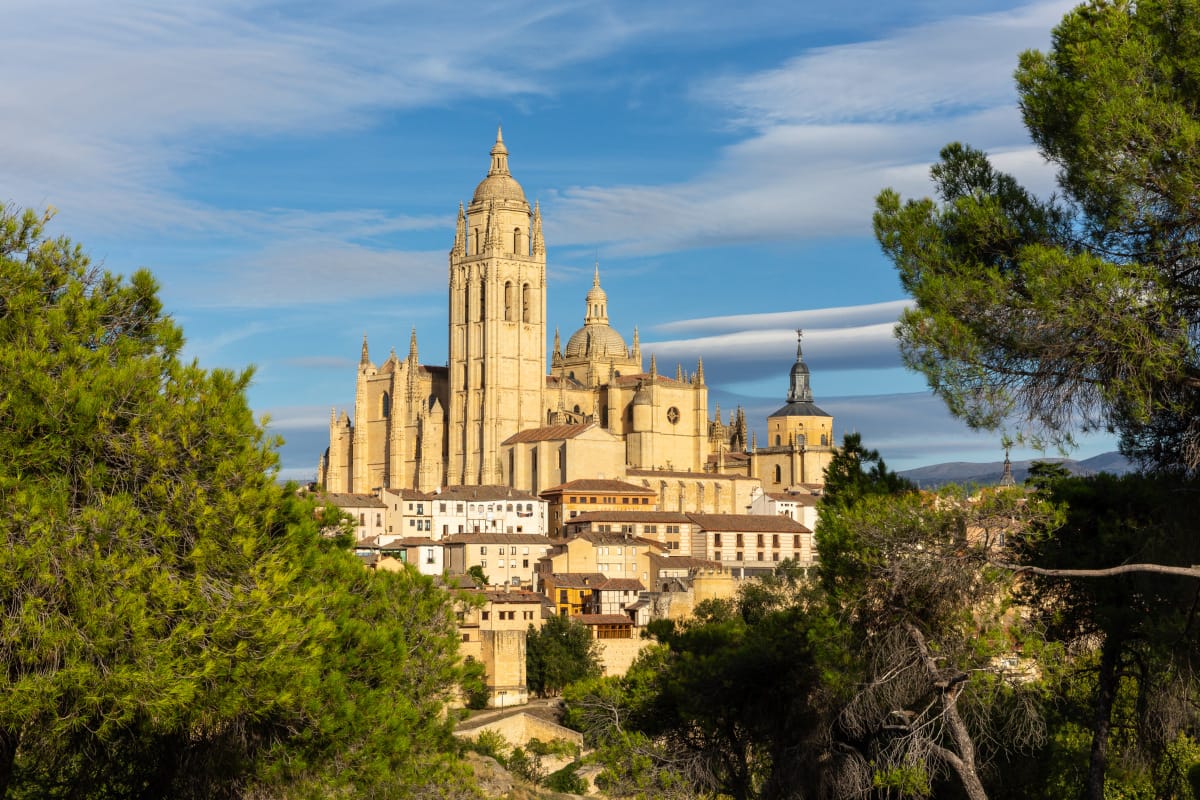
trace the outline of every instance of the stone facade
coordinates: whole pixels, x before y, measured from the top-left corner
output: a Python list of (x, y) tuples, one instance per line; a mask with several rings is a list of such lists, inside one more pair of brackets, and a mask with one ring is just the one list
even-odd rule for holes
[[(601, 286), (598, 264), (585, 300), (584, 324), (570, 336), (564, 348), (556, 330), (548, 372), (546, 360), (546, 252), (539, 206), (530, 204), (508, 168), (508, 150), (498, 132), (487, 173), (467, 206), (459, 208), (448, 270), (448, 365), (421, 365), (415, 329), (405, 358), (392, 351), (380, 365), (372, 361), (365, 335), (357, 369), (354, 413), (331, 411), (328, 448), (318, 467), (318, 483), (331, 492), (368, 494), (383, 489), (431, 492), (445, 486), (501, 484), (533, 494), (581, 478), (627, 480), (657, 492), (661, 509), (730, 513), (746, 509), (750, 492), (764, 474), (797, 484), (820, 478), (821, 460), (812, 454), (832, 441), (832, 418), (785, 422), (777, 434), (784, 450), (767, 449), (756, 465), (748, 447), (745, 415), (739, 408), (724, 423), (719, 408), (710, 420), (702, 360), (691, 373), (678, 364), (673, 378), (659, 373), (653, 354), (646, 369), (636, 328), (630, 346), (609, 324), (607, 294)], [(670, 476), (665, 494), (657, 483)]]

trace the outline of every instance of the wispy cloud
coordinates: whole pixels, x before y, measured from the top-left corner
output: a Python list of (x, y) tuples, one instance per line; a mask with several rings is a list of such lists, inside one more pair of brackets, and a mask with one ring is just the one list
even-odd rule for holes
[(673, 363), (692, 365), (703, 357), (707, 381), (711, 384), (746, 382), (782, 375), (794, 359), (797, 342), (795, 328), (803, 328), (806, 360), (814, 371), (828, 372), (846, 370), (887, 369), (901, 366), (893, 331), (897, 319), (909, 300), (866, 305), (758, 314), (748, 314), (673, 321), (657, 326), (657, 330), (688, 335), (684, 338), (642, 342), (643, 353), (656, 356), (661, 371), (669, 372)]
[(366, 297), (378, 298), (395, 294), (416, 295), (446, 291), (445, 252), (408, 252), (367, 247), (343, 241), (313, 238), (274, 242), (256, 252), (236, 256), (200, 269), (166, 269), (175, 289), (197, 306), (255, 308), (315, 305)]
[(799, 328), (812, 329), (854, 327), (882, 322), (894, 323), (904, 309), (913, 305), (911, 300), (896, 300), (887, 302), (831, 308), (813, 309), (769, 313), (743, 314), (670, 321), (654, 325), (655, 330), (671, 333), (689, 333), (710, 334), (728, 331), (742, 331), (787, 328)]
[(765, 71), (701, 81), (692, 96), (715, 109), (724, 124), (747, 135), (724, 149), (708, 169), (685, 181), (667, 185), (567, 186), (547, 199), (549, 235), (562, 244), (605, 243), (607, 253), (638, 255), (754, 241), (791, 241), (813, 237), (868, 234), (874, 199), (882, 187), (892, 186), (908, 196), (928, 194), (928, 167), (953, 129), (953, 137), (991, 152), (998, 165), (1041, 194), (1053, 189), (1053, 174), (1030, 144), (1018, 112), (1011, 77), (1019, 51), (1047, 45), (1051, 26), (1071, 4), (1057, 0), (1003, 13), (961, 17), (901, 30), (881, 39), (810, 50)]
[(1033, 4), (1010, 11), (980, 15), (959, 16), (901, 30), (886, 38), (840, 46), (818, 48), (791, 58), (779, 66), (750, 75), (722, 77), (697, 88), (698, 95), (733, 110), (732, 123), (760, 130), (791, 124), (814, 125), (886, 122), (963, 114), (1013, 103), (1012, 75), (1016, 55), (1026, 48), (1047, 43), (1049, 30), (1075, 2), (1058, 0)]

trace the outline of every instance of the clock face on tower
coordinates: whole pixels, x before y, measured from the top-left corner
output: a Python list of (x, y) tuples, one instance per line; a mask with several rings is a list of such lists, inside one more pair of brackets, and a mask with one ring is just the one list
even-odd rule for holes
[(677, 423), (680, 417), (679, 411), (676, 407), (672, 406), (666, 412), (668, 422), (669, 422), (673, 425)]

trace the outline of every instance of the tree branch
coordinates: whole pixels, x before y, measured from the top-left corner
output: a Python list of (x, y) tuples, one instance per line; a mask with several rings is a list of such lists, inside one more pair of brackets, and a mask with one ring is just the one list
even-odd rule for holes
[(989, 560), (991, 566), (1010, 570), (1017, 574), (1032, 574), (1051, 577), (1078, 578), (1101, 578), (1133, 573), (1143, 573), (1169, 575), (1174, 575), (1183, 577), (1200, 578), (1200, 566), (1187, 567), (1145, 563), (1124, 564), (1106, 568), (1084, 569), (1046, 568)]

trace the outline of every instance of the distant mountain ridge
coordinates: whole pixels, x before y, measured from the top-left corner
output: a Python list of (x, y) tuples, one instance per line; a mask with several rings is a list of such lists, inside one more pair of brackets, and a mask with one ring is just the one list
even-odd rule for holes
[[(1003, 461), (990, 462), (948, 462), (897, 472), (902, 476), (916, 483), (922, 488), (933, 489), (947, 484), (970, 485), (993, 485), (999, 483), (1003, 474)], [(1074, 475), (1089, 475), (1106, 472), (1118, 475), (1133, 471), (1134, 465), (1119, 452), (1108, 452), (1083, 460), (1056, 458), (1040, 458), (1012, 462), (1012, 470), (1015, 481), (1020, 484), (1028, 476), (1029, 468), (1034, 462), (1062, 463)]]

